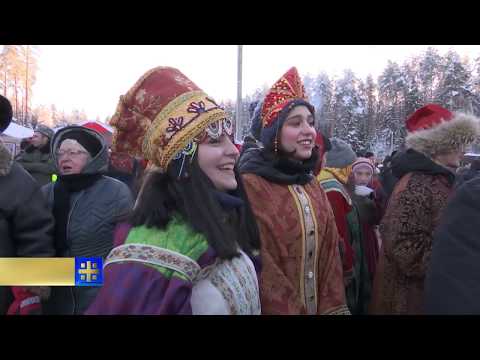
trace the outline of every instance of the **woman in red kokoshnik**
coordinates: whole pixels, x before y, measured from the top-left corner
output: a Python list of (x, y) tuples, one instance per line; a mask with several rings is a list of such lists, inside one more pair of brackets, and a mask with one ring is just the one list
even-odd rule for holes
[(233, 125), (224, 110), (176, 68), (159, 67), (149, 71), (122, 97), (111, 123), (115, 129), (113, 150), (148, 159), (150, 166), (133, 211), (128, 220), (116, 233), (116, 246), (105, 260), (103, 288), (86, 314), (260, 314), (259, 290), (257, 281), (259, 240), (258, 232), (251, 209), (246, 201), (241, 181), (234, 168), (239, 153), (232, 141)]
[(325, 194), (314, 177), (313, 173), (319, 154), (315, 145), (316, 133), (314, 125), (314, 108), (306, 99), (304, 88), (296, 68), (292, 68), (277, 81), (267, 94), (262, 105), (254, 119), (261, 128), (261, 138), (264, 148), (251, 150), (242, 161), (240, 170), (247, 194), (259, 227), (261, 242), (262, 270), (260, 281), (260, 295), (263, 314), (349, 314), (345, 299), (342, 267), (339, 251), (339, 238), (332, 210)]

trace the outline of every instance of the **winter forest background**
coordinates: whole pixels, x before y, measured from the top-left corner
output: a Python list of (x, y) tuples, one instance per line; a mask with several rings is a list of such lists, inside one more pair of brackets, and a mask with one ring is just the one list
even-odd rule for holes
[(36, 81), (36, 77), (38, 69), (39, 47), (34, 45), (4, 45), (3, 50), (0, 54), (0, 93), (9, 99), (12, 105), (14, 114), (14, 121), (19, 124), (28, 127), (35, 128), (37, 124), (44, 124), (53, 127), (65, 126), (69, 124), (75, 124), (87, 120), (87, 115), (83, 109), (74, 109), (70, 112), (66, 112), (62, 110), (58, 110), (52, 98), (52, 104), (43, 104), (32, 108), (32, 97), (35, 95), (32, 89)]
[[(400, 64), (390, 61), (377, 80), (370, 76), (362, 80), (350, 70), (346, 70), (341, 78), (332, 77), (325, 73), (321, 73), (315, 76), (310, 75), (304, 76), (304, 84), (310, 100), (316, 106), (317, 128), (330, 137), (338, 137), (350, 143), (355, 151), (372, 151), (382, 157), (388, 154), (393, 150), (402, 147), (406, 133), (404, 123), (407, 117), (424, 104), (432, 102), (437, 103), (453, 111), (470, 112), (480, 116), (480, 56), (472, 61), (466, 57), (462, 59), (459, 54), (452, 50), (443, 56), (434, 48), (428, 48), (425, 52)], [(268, 89), (266, 86), (243, 99), (243, 110), (246, 115), (257, 101), (262, 99)], [(242, 137), (248, 134), (251, 124), (249, 117), (245, 116), (242, 122)], [(227, 111), (235, 116), (235, 102), (223, 103)], [(480, 150), (479, 143), (473, 145), (472, 150)]]
[[(379, 78), (368, 77), (364, 79), (360, 78), (351, 70), (345, 70), (343, 76), (337, 77), (324, 73), (304, 76), (304, 83), (311, 102), (315, 105), (318, 128), (329, 136), (339, 137), (350, 143), (356, 151), (373, 150), (378, 156), (383, 156), (402, 145), (405, 137), (404, 121), (408, 116), (425, 103), (434, 102), (454, 111), (459, 110), (480, 115), (480, 56), (475, 59), (463, 58), (456, 52), (452, 50), (442, 55), (434, 48), (428, 48), (425, 52), (407, 60), (401, 64), (389, 61)], [(84, 110), (75, 109), (68, 113), (58, 110), (53, 99), (51, 104), (43, 104), (32, 108), (33, 86), (36, 80), (39, 52), (37, 46), (27, 45), (5, 45), (0, 55), (0, 93), (8, 98), (13, 105), (15, 121), (19, 124), (33, 128), (40, 123), (53, 127), (63, 126), (88, 120)], [(266, 93), (269, 86), (265, 86), (243, 97), (243, 114), (239, 122), (242, 130), (242, 138), (249, 133), (250, 126), (249, 111)], [(227, 101), (222, 104), (230, 115), (235, 118), (235, 101)], [(476, 143), (473, 150), (480, 150), (480, 145)], [(101, 119), (108, 123), (108, 119)]]

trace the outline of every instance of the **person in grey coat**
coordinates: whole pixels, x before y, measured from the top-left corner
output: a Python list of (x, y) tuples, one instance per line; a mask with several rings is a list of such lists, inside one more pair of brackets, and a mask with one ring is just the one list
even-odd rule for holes
[[(53, 218), (42, 195), (39, 185), (35, 181), (21, 166), (12, 161), (12, 156), (0, 139), (0, 257), (49, 257), (54, 256), (53, 232), (54, 226)], [(0, 95), (0, 134), (10, 125), (12, 117), (12, 110), (10, 102), (4, 97)], [(14, 299), (10, 287), (0, 286), (0, 315), (4, 315)], [(37, 308), (40, 301), (39, 297), (31, 297), (27, 306), (25, 302), (19, 307), (32, 308), (35, 303)], [(40, 288), (29, 288), (29, 291), (33, 291), (36, 295), (41, 295)]]
[(42, 186), (50, 182), (51, 181), (51, 177), (55, 170), (50, 151), (50, 143), (55, 131), (43, 125), (38, 125), (34, 132), (33, 137), (29, 140), (30, 144), (15, 159), (26, 171), (30, 173), (35, 180)]
[[(52, 140), (51, 149), (57, 173), (60, 174), (56, 182), (45, 185), (42, 189), (55, 218), (55, 244), (58, 257), (101, 257), (105, 258), (113, 247), (113, 235), (115, 226), (129, 213), (133, 205), (133, 200), (130, 190), (127, 185), (117, 180), (102, 174), (106, 171), (108, 164), (108, 152), (107, 147), (102, 136), (93, 130), (77, 126), (69, 126), (58, 131)], [(45, 307), (45, 313), (50, 314), (82, 314), (94, 299), (99, 288), (91, 287), (53, 287), (50, 299)]]

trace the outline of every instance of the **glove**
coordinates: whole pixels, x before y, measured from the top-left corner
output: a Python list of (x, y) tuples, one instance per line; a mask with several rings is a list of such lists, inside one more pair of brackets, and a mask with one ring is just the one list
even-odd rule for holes
[(355, 188), (355, 194), (359, 196), (370, 196), (370, 195), (374, 190), (366, 186), (358, 185), (356, 185)]
[(7, 311), (7, 315), (35, 315), (42, 314), (42, 309), (40, 296), (32, 293), (24, 287), (11, 287), (14, 296), (14, 300)]

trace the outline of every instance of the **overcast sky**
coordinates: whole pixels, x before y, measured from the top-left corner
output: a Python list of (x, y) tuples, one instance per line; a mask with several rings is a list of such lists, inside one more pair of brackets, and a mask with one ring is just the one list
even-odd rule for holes
[[(156, 66), (171, 66), (179, 69), (208, 94), (219, 101), (236, 98), (237, 74), (237, 45), (191, 45), (121, 46), (40, 45), (39, 68), (32, 101), (34, 106), (41, 104), (55, 104), (59, 110), (70, 112), (73, 108), (84, 109), (90, 118), (95, 119), (98, 115), (102, 121), (114, 112), (120, 95), (124, 94), (144, 72)], [(341, 76), (345, 69), (352, 69), (360, 78), (364, 78), (370, 73), (376, 78), (385, 67), (388, 60), (396, 61), (401, 64), (404, 60), (425, 50), (429, 46), (413, 45), (351, 45), (284, 45), (243, 45), (243, 95), (251, 93), (265, 84), (270, 85), (292, 66), (296, 66), (302, 75), (310, 74), (315, 75), (323, 71), (331, 75)], [(472, 60), (480, 55), (480, 45), (435, 45), (443, 56), (449, 49), (454, 49), (462, 56), (468, 56)]]

